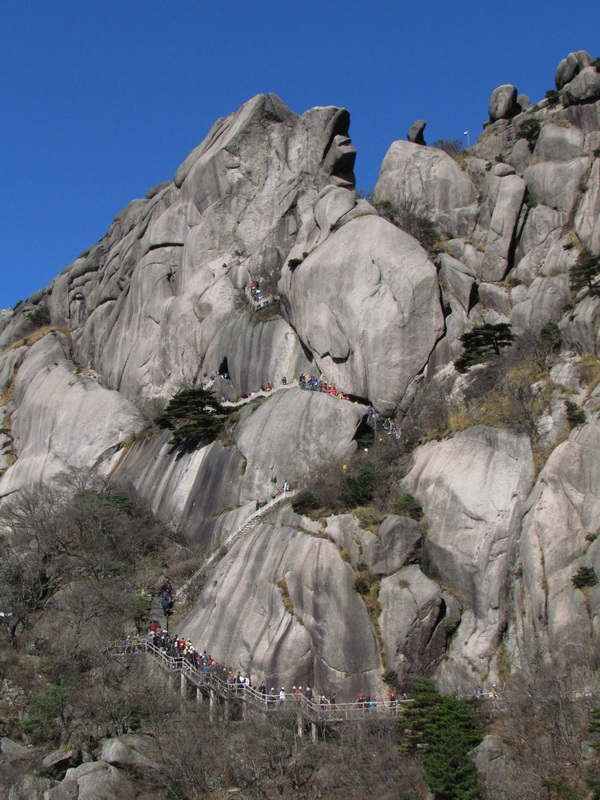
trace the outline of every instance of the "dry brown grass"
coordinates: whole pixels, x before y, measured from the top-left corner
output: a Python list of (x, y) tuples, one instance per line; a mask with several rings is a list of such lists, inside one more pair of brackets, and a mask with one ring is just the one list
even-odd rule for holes
[(591, 393), (597, 386), (600, 382), (600, 361), (593, 353), (588, 353), (581, 358), (578, 365), (579, 373), (581, 381), (586, 385), (589, 393)]
[(301, 624), (303, 624), (302, 621), (295, 613), (293, 601), (290, 595), (286, 580), (283, 578), (278, 580), (276, 584), (282, 595), (282, 599), (285, 610)]
[(553, 385), (551, 381), (542, 377), (535, 364), (531, 362), (524, 362), (509, 370), (505, 377), (498, 386), (472, 401), (469, 406), (464, 406), (448, 418), (450, 431), (456, 432), (478, 424), (494, 427), (507, 427), (518, 433), (526, 433), (535, 441), (537, 437), (537, 419), (550, 408)]
[(50, 332), (57, 331), (62, 333), (70, 337), (72, 332), (69, 328), (63, 326), (51, 325), (47, 325), (36, 329), (26, 336), (14, 342), (2, 351), (2, 355), (13, 349), (23, 346), (29, 346), (40, 340)]
[(360, 506), (352, 511), (352, 515), (358, 520), (360, 527), (377, 535), (378, 533), (379, 526), (385, 518), (386, 514), (370, 506)]
[(6, 405), (8, 403), (12, 401), (14, 392), (14, 382), (10, 382), (0, 393), (0, 406)]

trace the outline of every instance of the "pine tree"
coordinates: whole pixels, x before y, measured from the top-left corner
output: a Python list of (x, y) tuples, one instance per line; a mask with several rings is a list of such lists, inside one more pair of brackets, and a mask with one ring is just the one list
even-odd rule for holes
[(590, 292), (597, 292), (600, 287), (593, 282), (600, 272), (600, 255), (594, 254), (589, 248), (585, 247), (580, 252), (577, 260), (570, 270), (570, 286), (573, 291), (576, 291), (587, 286)]
[(475, 800), (480, 797), (477, 782), (477, 771), (469, 752), (482, 741), (482, 737), (475, 718), (473, 701), (439, 694), (431, 680), (422, 680), (412, 686), (414, 703), (407, 707), (399, 726), (402, 732), (402, 749), (403, 753), (422, 757), (425, 779), (437, 800)]
[(208, 391), (201, 389), (185, 389), (174, 396), (163, 413), (156, 421), (159, 427), (173, 430), (171, 442), (173, 449), (177, 449), (183, 452), (188, 452), (210, 443), (215, 439), (223, 427), (228, 416), (232, 412), (222, 406)]
[(500, 354), (500, 350), (513, 342), (515, 338), (508, 323), (486, 324), (474, 327), (471, 331), (466, 332), (459, 338), (464, 348), (464, 352), (455, 362), (456, 369), (462, 372), (467, 371), (473, 365), (486, 362), (491, 358)]

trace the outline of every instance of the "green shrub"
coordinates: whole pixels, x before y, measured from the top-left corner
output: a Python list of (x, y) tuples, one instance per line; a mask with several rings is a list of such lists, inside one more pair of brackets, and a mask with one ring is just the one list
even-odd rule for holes
[(579, 568), (579, 569), (571, 579), (574, 586), (579, 589), (596, 585), (598, 583), (598, 579), (594, 567), (584, 567)]
[(559, 345), (561, 340), (561, 334), (560, 329), (557, 323), (553, 321), (550, 321), (543, 326), (540, 331), (540, 340), (545, 343), (548, 343), (550, 346), (555, 347)]
[(29, 705), (29, 712), (20, 724), (21, 728), (26, 735), (30, 737), (34, 744), (53, 738), (58, 735), (60, 730), (64, 725), (64, 715), (70, 690), (65, 686), (58, 684), (52, 684), (32, 696)]
[(295, 513), (302, 515), (306, 514), (310, 511), (319, 508), (320, 503), (317, 497), (311, 492), (307, 490), (303, 490), (292, 500), (292, 507)]
[(545, 96), (548, 101), (549, 105), (555, 105), (559, 102), (560, 98), (559, 92), (556, 90), (548, 90), (545, 95)]
[(354, 587), (356, 592), (362, 595), (367, 595), (370, 591), (370, 583), (367, 577), (360, 573), (354, 578)]
[(38, 307), (34, 310), (26, 315), (29, 322), (33, 324), (36, 328), (45, 326), (50, 324), (51, 320), (48, 308), (44, 305)]
[(292, 272), (302, 263), (303, 259), (301, 258), (293, 258), (288, 260), (288, 266), (289, 268)]
[(445, 618), (441, 624), (442, 630), (446, 633), (447, 637), (451, 637), (458, 627), (460, 623), (459, 620), (453, 620), (449, 618)]
[(585, 183), (580, 183), (582, 184), (579, 184), (578, 188), (581, 193), (586, 193), (589, 189), (589, 185)]
[(397, 500), (395, 507), (396, 512), (400, 515), (409, 517), (417, 521), (421, 519), (423, 515), (423, 511), (422, 507), (414, 497), (410, 494), (406, 494)]
[(372, 203), (380, 215), (405, 232), (417, 239), (424, 249), (431, 251), (438, 238), (438, 234), (432, 220), (414, 200), (406, 200), (399, 205), (395, 205), (389, 201), (384, 200)]
[(527, 192), (524, 200), (525, 204), (529, 209), (534, 208), (538, 205), (538, 203), (536, 199), (533, 195), (528, 192)]
[(391, 688), (397, 691), (399, 688), (399, 679), (397, 671), (387, 669), (383, 674), (383, 682)]
[(586, 415), (584, 409), (580, 408), (577, 404), (569, 400), (565, 400), (564, 402), (566, 418), (570, 425), (574, 427), (585, 423), (586, 419)]
[(341, 489), (341, 499), (348, 508), (354, 508), (368, 503), (373, 499), (378, 479), (378, 469), (372, 464), (367, 462), (360, 465), (356, 471), (344, 477)]
[(535, 119), (529, 119), (520, 124), (516, 135), (520, 138), (524, 138), (530, 143), (530, 150), (535, 144), (539, 136), (541, 128), (541, 123)]

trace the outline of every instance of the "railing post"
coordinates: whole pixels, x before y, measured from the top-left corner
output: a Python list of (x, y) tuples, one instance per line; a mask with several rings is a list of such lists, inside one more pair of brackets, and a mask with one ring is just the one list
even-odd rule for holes
[(211, 723), (215, 722), (216, 714), (217, 696), (215, 691), (211, 686), (209, 694), (209, 718)]
[(180, 694), (183, 699), (187, 698), (186, 697), (186, 688), (187, 690), (186, 683), (186, 677), (184, 672), (182, 671), (180, 674)]
[(304, 721), (301, 712), (298, 712), (297, 717), (297, 734), (299, 738), (303, 738), (304, 736)]
[(317, 727), (316, 723), (312, 722), (311, 723), (311, 738), (312, 742), (316, 742), (317, 740)]

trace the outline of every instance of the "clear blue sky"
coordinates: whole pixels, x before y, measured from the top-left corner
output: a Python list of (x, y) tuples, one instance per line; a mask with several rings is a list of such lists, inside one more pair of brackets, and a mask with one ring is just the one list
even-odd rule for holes
[(356, 170), (358, 186), (373, 187), (384, 155), (392, 140), (403, 138), (414, 119), (427, 119), (426, 139), (430, 143), (439, 138), (476, 138), (486, 117), (490, 92), (501, 83), (513, 83), (534, 101), (541, 99), (553, 83), (555, 67), (568, 52), (583, 48), (600, 57), (600, 1), (580, 0), (570, 6), (556, 0), (505, 0), (502, 4), (481, 0), (410, 2), (391, 0), (275, 2), (271, 0), (145, 0), (0, 0), (0, 98), (1, 104), (0, 151), (3, 185), (0, 214), (2, 228), (0, 308), (9, 307), (47, 284), (54, 275), (103, 235), (119, 209), (154, 185), (171, 177), (190, 150), (201, 141), (216, 118), (227, 115), (257, 93), (275, 92), (298, 114), (316, 105), (345, 105), (352, 114), (351, 134), (358, 151)]

